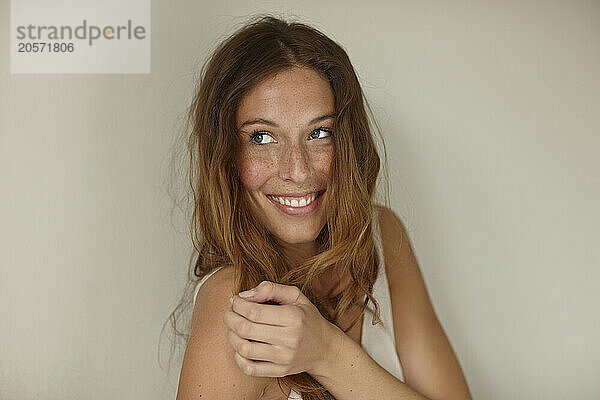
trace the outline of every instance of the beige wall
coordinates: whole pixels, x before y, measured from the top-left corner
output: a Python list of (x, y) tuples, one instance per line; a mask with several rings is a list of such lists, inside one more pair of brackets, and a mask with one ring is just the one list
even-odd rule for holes
[(168, 150), (192, 94), (193, 77), (207, 51), (249, 13), (272, 10), (298, 16), (324, 30), (347, 49), (382, 128), (387, 145), (393, 207), (406, 223), (437, 313), (457, 353), (476, 399), (598, 399), (600, 394), (597, 375), (600, 368), (600, 200), (600, 2), (448, 2), (325, 2), (321, 1), (247, 2), (154, 1), (152, 5), (152, 75), (11, 75), (8, 48), (9, 0), (0, 0), (0, 64), (0, 399), (173, 399), (178, 368), (168, 382), (156, 359), (159, 330), (181, 293), (190, 247), (182, 221), (177, 233), (169, 221), (170, 201), (164, 191)]

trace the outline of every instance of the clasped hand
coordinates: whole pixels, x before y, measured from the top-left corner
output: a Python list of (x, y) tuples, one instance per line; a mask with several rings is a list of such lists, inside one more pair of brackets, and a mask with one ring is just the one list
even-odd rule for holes
[[(231, 308), (224, 313), (223, 321), (228, 328), (227, 339), (235, 351), (235, 360), (243, 373), (250, 376), (279, 377), (305, 372), (310, 373), (318, 373), (340, 344), (340, 330), (323, 317), (316, 306), (295, 286), (285, 285), (263, 280), (256, 288), (253, 296), (245, 298), (235, 295), (231, 298)], [(273, 301), (280, 304), (260, 304), (268, 301)]]

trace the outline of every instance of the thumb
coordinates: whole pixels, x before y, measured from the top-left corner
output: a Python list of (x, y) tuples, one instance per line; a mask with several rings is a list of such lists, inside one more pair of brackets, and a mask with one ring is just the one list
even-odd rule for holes
[(271, 281), (263, 281), (254, 288), (246, 291), (240, 292), (238, 295), (246, 300), (259, 303), (270, 302), (274, 302), (280, 304), (298, 304), (305, 303), (306, 298), (297, 286), (279, 284)]

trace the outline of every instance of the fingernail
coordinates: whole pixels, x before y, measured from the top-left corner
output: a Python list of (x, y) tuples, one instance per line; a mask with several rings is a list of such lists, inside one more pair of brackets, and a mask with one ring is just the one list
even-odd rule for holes
[(244, 291), (239, 293), (239, 296), (243, 298), (247, 298), (252, 296), (257, 293), (256, 292), (254, 289), (249, 289), (251, 290)]
[(231, 305), (233, 302), (233, 296), (231, 296), (230, 299), (229, 298)]

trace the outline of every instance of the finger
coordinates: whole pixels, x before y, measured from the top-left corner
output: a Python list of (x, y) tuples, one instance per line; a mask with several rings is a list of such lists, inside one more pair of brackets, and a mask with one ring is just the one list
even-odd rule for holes
[(242, 356), (236, 352), (234, 358), (238, 366), (245, 375), (260, 377), (282, 377), (288, 375), (288, 368), (285, 366), (266, 361), (252, 361)]
[[(263, 281), (253, 289), (254, 293), (252, 296), (247, 297), (248, 300), (261, 303), (268, 301), (273, 301), (282, 304), (297, 304), (309, 302), (309, 301), (300, 290), (300, 289), (292, 285), (285, 285), (269, 281)], [(239, 296), (245, 293), (250, 291), (240, 292)]]
[(229, 329), (227, 335), (228, 341), (237, 353), (247, 359), (255, 361), (269, 361), (278, 364), (284, 364), (288, 363), (291, 356), (289, 349), (286, 349), (276, 345), (267, 344), (259, 342), (252, 342), (237, 335), (233, 330)]
[(227, 327), (235, 332), (239, 336), (244, 339), (253, 340), (275, 345), (290, 347), (287, 338), (291, 336), (289, 331), (286, 327), (274, 326), (265, 324), (255, 323), (249, 320), (233, 311), (226, 310), (223, 315), (223, 321)]
[(232, 310), (249, 320), (258, 323), (280, 326), (290, 326), (300, 317), (297, 315), (298, 311), (294, 306), (288, 305), (274, 305), (255, 303), (256, 302), (246, 300), (236, 295), (233, 297)]

